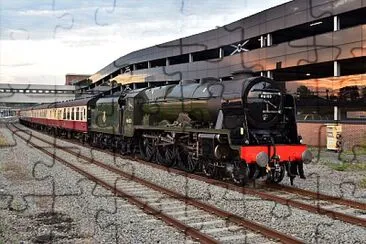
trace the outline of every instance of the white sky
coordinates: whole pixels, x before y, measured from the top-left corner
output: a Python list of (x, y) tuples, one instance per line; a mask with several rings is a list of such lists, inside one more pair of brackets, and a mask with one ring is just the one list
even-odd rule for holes
[(65, 73), (93, 74), (119, 57), (136, 50), (205, 31), (224, 25), (274, 6), (287, 2), (289, 0), (234, 0), (230, 1), (206, 0), (88, 0), (77, 1), (67, 0), (0, 0), (0, 83), (65, 84)]

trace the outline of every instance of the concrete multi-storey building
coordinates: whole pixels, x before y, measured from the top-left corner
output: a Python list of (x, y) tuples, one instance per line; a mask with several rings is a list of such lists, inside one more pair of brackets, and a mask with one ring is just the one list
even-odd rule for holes
[(344, 143), (347, 148), (359, 144), (366, 145), (366, 0), (294, 0), (215, 29), (133, 52), (121, 57), (88, 78), (96, 86), (103, 83), (114, 82), (125, 84), (133, 84), (138, 87), (151, 85), (155, 82), (172, 82), (184, 79), (200, 79), (206, 77), (216, 77), (220, 79), (230, 79), (233, 72), (249, 70), (255, 74), (273, 78), (288, 92), (296, 96), (298, 127), (306, 143), (313, 145), (325, 145), (326, 124), (336, 122), (341, 125)]

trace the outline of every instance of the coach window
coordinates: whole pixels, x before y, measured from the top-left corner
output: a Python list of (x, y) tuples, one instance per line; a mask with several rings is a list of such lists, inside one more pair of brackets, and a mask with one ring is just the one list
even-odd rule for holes
[(74, 120), (75, 119), (74, 114), (75, 110), (74, 112), (74, 108), (71, 108), (71, 120)]
[(67, 111), (66, 114), (67, 115), (66, 118), (68, 121), (70, 118), (70, 113), (69, 108), (66, 108)]
[(83, 119), (86, 120), (86, 108), (84, 108), (83, 111)]
[(79, 111), (80, 115), (79, 113), (80, 120), (83, 120), (83, 110), (81, 106)]
[(76, 110), (76, 120), (79, 120), (79, 107), (77, 107)]

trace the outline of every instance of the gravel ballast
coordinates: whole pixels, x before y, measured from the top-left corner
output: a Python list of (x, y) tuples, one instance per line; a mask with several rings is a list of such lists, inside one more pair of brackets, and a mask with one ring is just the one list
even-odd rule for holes
[[(145, 243), (183, 243), (190, 239), (174, 228), (167, 225), (153, 216), (146, 214), (140, 209), (128, 203), (125, 199), (114, 197), (112, 193), (88, 180), (77, 173), (55, 161), (50, 157), (31, 147), (18, 138), (14, 139), (12, 134), (1, 125), (0, 132), (12, 146), (0, 148), (0, 243)], [(70, 156), (64, 154), (64, 158), (72, 160)]]
[[(95, 150), (81, 147), (67, 142), (58, 141), (61, 145), (75, 148), (75, 150), (101, 161), (117, 166), (122, 169), (133, 173), (138, 176), (170, 188), (176, 191), (212, 204), (221, 208), (249, 219), (255, 220), (260, 223), (297, 237), (307, 242), (334, 243), (345, 243), (366, 242), (366, 229), (349, 224), (323, 216), (309, 213), (305, 211), (268, 201), (264, 201), (258, 198), (241, 194), (205, 183), (167, 172), (162, 171), (134, 161), (112, 156), (108, 154)], [(296, 186), (311, 190), (318, 190), (324, 193), (337, 196), (343, 196), (361, 201), (365, 201), (365, 190), (359, 187), (355, 180), (363, 178), (363, 172), (341, 172), (335, 171), (324, 165), (313, 163), (305, 166), (305, 171), (307, 176), (307, 180), (301, 180), (297, 178), (295, 182)], [(352, 179), (355, 183), (353, 184), (349, 183)]]

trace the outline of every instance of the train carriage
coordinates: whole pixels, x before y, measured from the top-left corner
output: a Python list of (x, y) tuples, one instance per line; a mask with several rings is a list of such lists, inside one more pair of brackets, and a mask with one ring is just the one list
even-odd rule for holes
[(69, 138), (76, 135), (79, 137), (88, 133), (88, 120), (88, 115), (90, 118), (90, 109), (93, 105), (97, 99), (96, 97), (82, 99), (62, 102), (58, 103), (42, 104), (20, 112), (20, 119), (23, 124), (31, 125), (36, 128), (49, 131), (56, 135), (66, 134)]

